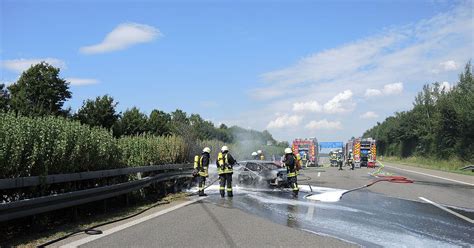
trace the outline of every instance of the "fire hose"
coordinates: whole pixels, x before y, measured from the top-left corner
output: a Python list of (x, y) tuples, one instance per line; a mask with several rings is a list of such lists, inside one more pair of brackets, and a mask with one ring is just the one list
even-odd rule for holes
[(402, 176), (378, 176), (383, 178), (379, 179), (378, 179), (368, 184), (352, 189), (345, 191), (342, 195), (358, 190), (365, 188), (367, 188), (377, 183), (382, 182), (401, 183), (413, 183), (414, 181)]

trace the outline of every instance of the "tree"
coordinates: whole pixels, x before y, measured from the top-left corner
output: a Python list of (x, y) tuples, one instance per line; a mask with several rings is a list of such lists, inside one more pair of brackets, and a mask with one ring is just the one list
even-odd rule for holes
[(154, 109), (150, 114), (148, 121), (148, 128), (149, 130), (152, 134), (160, 136), (165, 135), (170, 135), (171, 133), (170, 125), (171, 121), (171, 115), (162, 111)]
[(128, 109), (124, 112), (122, 117), (120, 120), (120, 126), (122, 134), (127, 135), (136, 135), (141, 134), (147, 131), (147, 116), (143, 113), (140, 112), (138, 108), (134, 107), (132, 109)]
[(114, 99), (107, 95), (100, 97), (96, 97), (95, 101), (89, 99), (83, 103), (82, 107), (78, 111), (75, 117), (77, 119), (83, 124), (87, 124), (91, 126), (98, 126), (103, 127), (108, 129), (112, 128), (117, 121), (120, 115), (116, 113), (115, 107), (116, 107), (118, 103), (114, 103)]
[(23, 73), (17, 82), (8, 87), (11, 95), (10, 105), (13, 110), (23, 115), (40, 116), (51, 114), (54, 115), (65, 115), (67, 111), (63, 110), (62, 107), (65, 101), (71, 97), (71, 93), (69, 90), (69, 84), (63, 79), (59, 77), (60, 69), (52, 66), (45, 62), (42, 62), (31, 67)]
[(177, 109), (173, 112), (171, 112), (172, 121), (176, 123), (190, 124), (189, 123), (189, 118), (188, 120), (186, 112), (183, 111), (179, 109)]
[(9, 99), (10, 97), (8, 93), (7, 89), (6, 89), (4, 84), (0, 84), (0, 111), (7, 111), (9, 106)]

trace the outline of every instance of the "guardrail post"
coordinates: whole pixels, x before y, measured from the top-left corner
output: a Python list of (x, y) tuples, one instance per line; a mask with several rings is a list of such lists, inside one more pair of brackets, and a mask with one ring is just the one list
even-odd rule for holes
[(104, 199), (103, 202), (103, 212), (106, 213), (107, 213), (107, 199)]

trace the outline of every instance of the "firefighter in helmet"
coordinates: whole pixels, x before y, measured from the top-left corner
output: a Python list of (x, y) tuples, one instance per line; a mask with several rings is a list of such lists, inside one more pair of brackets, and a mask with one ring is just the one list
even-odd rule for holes
[(208, 177), (208, 168), (210, 161), (210, 154), (211, 150), (209, 147), (205, 147), (202, 152), (201, 156), (197, 155), (195, 156), (194, 161), (194, 165), (195, 175), (197, 176), (198, 180), (198, 184), (199, 196), (207, 196), (204, 192), (206, 178)]
[(221, 197), (225, 197), (225, 191), (227, 191), (227, 196), (229, 197), (233, 197), (232, 186), (233, 165), (236, 164), (236, 160), (232, 157), (227, 146), (222, 146), (221, 151), (218, 155), (217, 163), (218, 171), (220, 182), (220, 189), (219, 187)]
[(252, 152), (251, 156), (252, 154), (252, 159), (257, 160), (258, 158), (258, 153), (256, 152)]
[(285, 154), (283, 161), (287, 169), (287, 173), (288, 181), (293, 193), (293, 197), (297, 198), (299, 190), (297, 182), (297, 172), (298, 164), (297, 166), (298, 161), (291, 148), (287, 148), (284, 150)]
[(265, 160), (265, 157), (262, 151), (263, 150), (259, 150), (257, 151), (258, 159), (261, 160)]

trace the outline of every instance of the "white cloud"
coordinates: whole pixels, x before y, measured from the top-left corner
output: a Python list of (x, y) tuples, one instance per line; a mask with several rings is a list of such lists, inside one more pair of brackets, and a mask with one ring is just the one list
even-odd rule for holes
[(158, 29), (154, 27), (142, 24), (134, 23), (124, 23), (119, 25), (107, 35), (101, 43), (94, 45), (82, 47), (80, 48), (80, 52), (86, 54), (92, 54), (105, 53), (125, 49), (133, 45), (141, 43), (146, 43), (154, 40), (162, 35)]
[(22, 58), (20, 59), (6, 60), (2, 61), (2, 67), (15, 72), (20, 73), (28, 69), (33, 65), (38, 64), (44, 61), (51, 65), (55, 67), (58, 67), (63, 69), (67, 67), (64, 61), (60, 60), (61, 59), (46, 57), (48, 58), (40, 58), (26, 59)]
[(293, 111), (298, 112), (303, 112), (307, 111), (314, 112), (321, 112), (322, 110), (322, 106), (316, 101), (310, 101), (306, 102), (297, 102), (293, 104)]
[(403, 83), (399, 82), (400, 83), (387, 84), (383, 86), (382, 90), (376, 89), (366, 89), (365, 93), (365, 97), (373, 97), (387, 95), (395, 95), (399, 94), (403, 92)]
[(316, 121), (312, 121), (310, 122), (306, 125), (305, 126), (306, 129), (315, 130), (323, 129), (328, 130), (337, 130), (342, 129), (342, 123), (339, 121), (329, 121), (326, 119), (322, 119), (324, 120)]
[(71, 83), (71, 85), (77, 86), (90, 85), (99, 83), (99, 80), (90, 78), (65, 78), (66, 81)]
[(367, 97), (380, 96), (382, 95), (382, 91), (377, 89), (367, 89), (365, 93), (366, 98)]
[(457, 70), (459, 67), (456, 62), (452, 60), (450, 60), (440, 63), (441, 68), (446, 71), (450, 71)]
[(327, 113), (339, 113), (351, 111), (354, 107), (355, 105), (351, 102), (353, 94), (351, 90), (346, 90), (343, 92), (338, 94), (326, 103), (324, 105), (324, 111)]
[(384, 95), (394, 95), (402, 93), (403, 89), (403, 83), (400, 82), (398, 83), (384, 85), (383, 90)]
[(374, 119), (379, 117), (379, 115), (374, 112), (370, 111), (367, 112), (360, 116), (360, 118), (365, 119)]
[(290, 115), (287, 114), (279, 116), (274, 120), (270, 122), (267, 126), (268, 129), (276, 129), (286, 127), (291, 127), (299, 125), (303, 117), (299, 115)]

